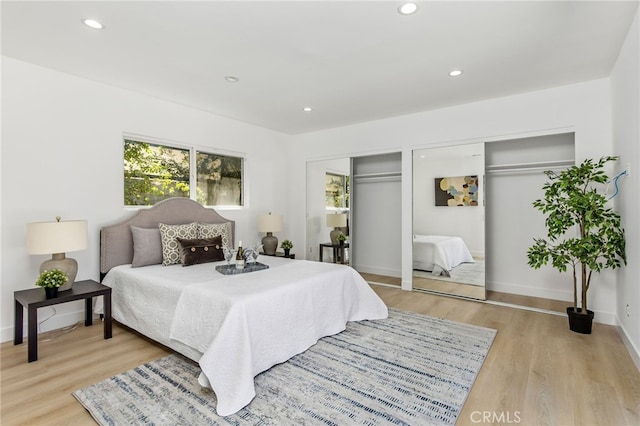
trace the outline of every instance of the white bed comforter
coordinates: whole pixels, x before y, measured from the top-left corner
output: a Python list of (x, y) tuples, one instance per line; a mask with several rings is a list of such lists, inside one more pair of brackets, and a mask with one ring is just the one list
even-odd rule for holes
[(462, 263), (473, 263), (474, 259), (465, 244), (462, 238), (453, 236), (437, 236), (415, 235), (413, 242), (413, 268), (422, 270), (431, 271), (435, 275), (443, 274), (448, 275), (451, 270)]
[[(120, 315), (132, 314), (139, 323), (140, 317), (131, 301), (141, 295), (136, 287), (147, 288), (146, 293), (165, 311), (163, 315), (153, 315), (151, 306), (145, 300), (138, 304), (147, 316), (162, 317), (153, 331), (148, 319), (137, 325), (126, 324), (153, 338), (176, 348), (176, 343), (190, 349), (182, 352), (194, 358), (193, 351), (202, 355), (198, 360), (202, 371), (199, 381), (204, 385), (210, 385), (217, 397), (217, 413), (222, 416), (233, 414), (249, 403), (255, 395), (253, 378), (261, 372), (302, 352), (314, 344), (322, 337), (343, 331), (348, 321), (387, 318), (387, 307), (353, 268), (334, 264), (261, 257), (261, 262), (270, 264), (270, 269), (241, 275), (223, 276), (214, 271), (216, 264), (196, 265), (192, 267), (150, 267), (151, 285), (141, 268), (117, 267), (105, 277), (104, 283), (113, 287), (113, 316), (121, 322)], [(126, 305), (124, 309), (119, 306), (121, 301)]]

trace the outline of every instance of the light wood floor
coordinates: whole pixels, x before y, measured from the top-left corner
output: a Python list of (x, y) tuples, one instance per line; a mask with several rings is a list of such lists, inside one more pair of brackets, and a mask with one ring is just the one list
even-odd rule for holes
[(572, 302), (563, 301), (551, 299), (505, 293), (488, 290), (486, 292), (486, 298), (488, 301), (505, 303), (510, 304), (558, 312), (566, 314), (566, 308), (572, 305)]
[(478, 286), (466, 284), (448, 282), (446, 281), (414, 276), (413, 279), (413, 289), (430, 291), (438, 293), (450, 294), (462, 297), (483, 300), (485, 297), (485, 288), (482, 286)]
[[(545, 425), (640, 425), (640, 375), (614, 327), (595, 323), (592, 336), (569, 332), (565, 317), (416, 292), (408, 292), (395, 288), (373, 285), (374, 289), (389, 306), (433, 316), (497, 329), (498, 333), (492, 347), (459, 417), (458, 425), (499, 424)], [(116, 323), (112, 339), (103, 341), (101, 322), (91, 327), (81, 326), (50, 341), (39, 343), (39, 361), (28, 364), (26, 343), (15, 347), (11, 341), (1, 344), (1, 397), (0, 420), (2, 426), (25, 425), (92, 425), (94, 420), (71, 395), (72, 391), (165, 355), (171, 352)]]
[[(435, 280), (414, 276), (413, 286), (415, 289), (481, 300), (485, 297), (487, 301), (545, 310), (563, 313), (566, 313), (566, 308), (571, 302), (505, 293), (488, 290), (485, 291), (480, 287), (468, 285), (462, 285), (439, 280)], [(360, 274), (369, 282), (401, 287), (401, 279), (399, 278), (361, 272)], [(484, 297), (482, 293), (487, 293)]]

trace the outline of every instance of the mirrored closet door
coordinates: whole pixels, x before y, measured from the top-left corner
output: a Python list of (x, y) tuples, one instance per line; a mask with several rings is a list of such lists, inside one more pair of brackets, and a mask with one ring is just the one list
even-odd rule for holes
[(483, 300), (485, 299), (485, 218), (484, 181), (484, 143), (471, 144), (422, 149), (413, 151), (413, 289)]
[[(311, 161), (307, 162), (307, 190), (306, 227), (306, 259), (310, 260), (350, 264), (351, 212), (350, 213), (351, 157), (326, 160)], [(345, 239), (341, 247), (336, 239), (341, 233)]]

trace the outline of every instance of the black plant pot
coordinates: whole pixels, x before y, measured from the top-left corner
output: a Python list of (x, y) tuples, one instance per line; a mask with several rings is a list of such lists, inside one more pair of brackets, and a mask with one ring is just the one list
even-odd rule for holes
[(56, 298), (58, 294), (58, 287), (44, 287), (46, 298), (47, 299), (49, 299)]
[(284, 251), (284, 257), (289, 258), (290, 254), (290, 249), (283, 249)]
[(582, 313), (581, 308), (577, 308), (577, 313), (573, 307), (569, 307), (566, 309), (569, 321), (569, 326), (571, 331), (583, 334), (591, 334), (592, 330), (592, 326), (594, 315), (594, 311), (587, 310), (586, 314)]

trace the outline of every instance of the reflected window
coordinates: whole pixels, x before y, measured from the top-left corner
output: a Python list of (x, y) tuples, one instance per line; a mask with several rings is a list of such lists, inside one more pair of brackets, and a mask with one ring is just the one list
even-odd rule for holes
[(342, 175), (331, 173), (326, 173), (325, 192), (326, 208), (338, 208), (349, 209), (349, 176)]

